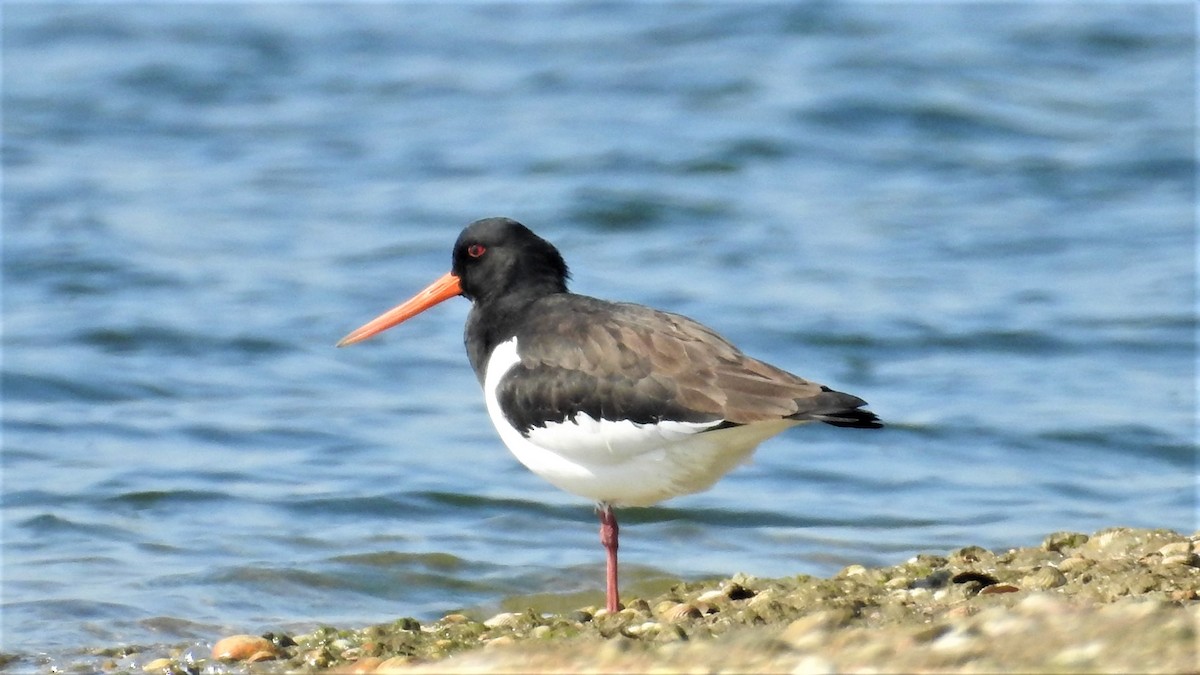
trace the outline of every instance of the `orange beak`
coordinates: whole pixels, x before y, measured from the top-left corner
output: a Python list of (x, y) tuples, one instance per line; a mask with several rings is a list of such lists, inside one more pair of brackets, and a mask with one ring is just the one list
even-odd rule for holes
[(348, 334), (337, 343), (336, 347), (343, 347), (365, 340), (406, 320), (450, 298), (460, 295), (462, 291), (459, 278), (452, 273), (446, 273), (412, 298), (388, 311)]

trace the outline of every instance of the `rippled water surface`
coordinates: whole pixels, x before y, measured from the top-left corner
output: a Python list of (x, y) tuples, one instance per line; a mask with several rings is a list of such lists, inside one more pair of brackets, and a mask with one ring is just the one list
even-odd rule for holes
[(998, 547), (1036, 544), (1046, 532), (1126, 525), (1195, 530), (1194, 10), (1191, 4), (386, 4), (7, 4), (3, 15), (3, 650), (28, 654), (110, 644), (183, 641), (320, 623), (357, 624), (534, 601), (576, 606), (601, 600), (603, 559), (591, 506), (540, 481), (509, 456), (492, 431), (460, 341), (467, 301), (450, 302), (368, 344), (337, 351), (337, 338), (445, 272), (458, 229), (478, 216), (515, 216), (559, 245), (574, 271), (576, 291), (670, 308), (712, 325), (754, 355), (865, 398), (891, 426), (878, 433), (806, 426), (773, 440), (709, 492), (622, 513), (624, 576), (635, 590), (683, 576), (830, 574), (848, 563), (881, 564), (970, 544)]

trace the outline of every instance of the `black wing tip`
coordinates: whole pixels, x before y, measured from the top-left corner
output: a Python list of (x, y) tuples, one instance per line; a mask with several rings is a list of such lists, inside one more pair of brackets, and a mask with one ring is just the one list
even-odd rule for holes
[(826, 423), (836, 427), (877, 429), (885, 426), (876, 414), (868, 410), (862, 409), (868, 402), (854, 395), (836, 391), (826, 386), (821, 386), (822, 393), (816, 397), (816, 409), (807, 414), (806, 418)]
[(854, 408), (831, 413), (825, 413), (814, 416), (817, 420), (836, 427), (874, 429), (882, 428), (884, 425), (876, 414), (867, 410)]

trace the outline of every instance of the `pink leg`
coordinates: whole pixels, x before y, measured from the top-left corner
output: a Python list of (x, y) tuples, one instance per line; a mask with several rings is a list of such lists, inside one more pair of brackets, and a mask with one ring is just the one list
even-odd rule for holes
[(618, 569), (617, 564), (618, 534), (619, 530), (615, 514), (609, 504), (598, 504), (598, 511), (600, 522), (600, 540), (606, 551), (606, 608), (609, 613), (615, 613), (621, 609), (618, 590)]

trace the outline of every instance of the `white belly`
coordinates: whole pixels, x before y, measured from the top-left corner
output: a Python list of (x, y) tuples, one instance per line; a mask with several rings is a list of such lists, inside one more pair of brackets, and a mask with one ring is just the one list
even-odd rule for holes
[(536, 474), (564, 491), (616, 506), (647, 506), (671, 497), (705, 490), (728, 471), (749, 458), (755, 448), (764, 440), (802, 422), (782, 419), (712, 431), (703, 431), (720, 423), (668, 422), (641, 425), (626, 421), (597, 420), (580, 413), (574, 419), (533, 429), (527, 438), (509, 423), (500, 408), (495, 391), (500, 380), (519, 360), (515, 339), (497, 346), (488, 360), (484, 385), (487, 410), (502, 440), (519, 461)]

